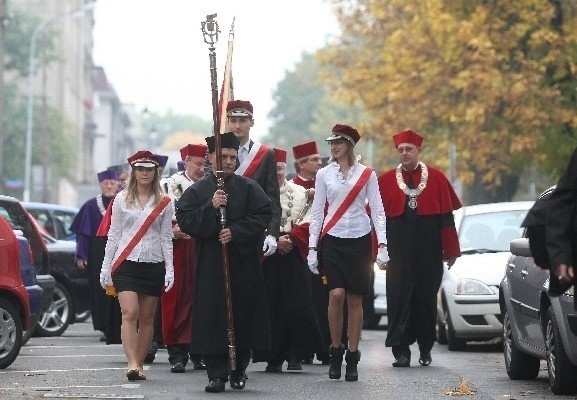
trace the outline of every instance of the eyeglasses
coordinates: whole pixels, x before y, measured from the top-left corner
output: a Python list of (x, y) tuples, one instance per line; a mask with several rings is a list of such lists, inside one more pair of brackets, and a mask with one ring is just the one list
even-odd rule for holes
[(143, 172), (143, 171), (152, 172), (154, 169), (154, 167), (147, 167), (138, 166), (134, 167), (135, 172), (136, 171)]
[(418, 148), (414, 147), (398, 147), (397, 149), (398, 153), (410, 153), (416, 150)]

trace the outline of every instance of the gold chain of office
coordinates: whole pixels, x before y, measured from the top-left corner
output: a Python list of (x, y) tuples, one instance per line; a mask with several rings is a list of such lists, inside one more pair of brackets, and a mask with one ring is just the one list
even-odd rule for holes
[(404, 182), (402, 174), (402, 164), (399, 164), (396, 169), (396, 178), (398, 186), (409, 198), (408, 206), (412, 209), (417, 209), (417, 198), (422, 192), (426, 188), (429, 174), (428, 173), (428, 167), (422, 162), (418, 162), (421, 167), (421, 178), (417, 188), (412, 189), (408, 188), (407, 184)]

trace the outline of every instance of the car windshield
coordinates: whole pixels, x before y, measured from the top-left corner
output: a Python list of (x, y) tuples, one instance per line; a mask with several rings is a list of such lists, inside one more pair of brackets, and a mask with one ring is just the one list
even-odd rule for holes
[(505, 252), (509, 251), (510, 240), (522, 237), (523, 229), (521, 225), (528, 210), (509, 210), (507, 211), (494, 212), (471, 215), (466, 215), (463, 219), (459, 231), (459, 240), (462, 252), (465, 254), (470, 253), (495, 252)]

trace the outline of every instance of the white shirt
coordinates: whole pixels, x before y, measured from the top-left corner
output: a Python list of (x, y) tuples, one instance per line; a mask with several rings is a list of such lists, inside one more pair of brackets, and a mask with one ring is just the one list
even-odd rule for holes
[[(173, 265), (172, 220), (174, 213), (173, 203), (171, 201), (153, 222), (142, 238), (133, 249), (126, 259), (133, 261), (154, 263), (164, 261), (167, 270)], [(110, 268), (113, 259), (118, 249), (119, 243), (123, 233), (133, 226), (139, 215), (144, 210), (138, 205), (129, 208), (126, 202), (126, 190), (122, 190), (116, 197), (113, 202), (110, 228), (108, 232), (108, 238), (105, 250), (105, 256), (103, 262), (103, 268)], [(151, 196), (146, 206), (153, 204), (155, 196)]]
[(241, 165), (249, 152), (249, 148), (250, 144), (248, 140), (247, 142), (244, 146), (240, 146), (239, 148), (238, 155), (239, 162)]
[[(372, 220), (379, 244), (386, 243), (386, 221), (384, 209), (378, 186), (376, 174), (373, 170), (367, 182), (353, 202), (338, 221), (327, 233), (333, 236), (341, 238), (357, 238), (368, 234), (371, 230), (370, 220)], [(363, 166), (357, 162), (349, 169), (347, 177), (343, 177), (338, 164), (334, 162), (316, 172), (315, 194), (311, 210), (309, 233), (309, 247), (317, 247), (325, 216), (325, 203), (334, 201), (341, 191), (348, 190), (351, 185), (350, 178), (354, 172)], [(371, 218), (367, 215), (366, 205), (367, 201), (371, 211)]]

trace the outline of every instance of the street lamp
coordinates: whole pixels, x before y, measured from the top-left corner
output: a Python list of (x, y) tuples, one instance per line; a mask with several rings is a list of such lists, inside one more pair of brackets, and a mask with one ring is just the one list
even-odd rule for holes
[(42, 30), (48, 25), (66, 16), (83, 16), (84, 12), (93, 10), (97, 2), (91, 2), (84, 5), (80, 8), (75, 10), (58, 14), (41, 22), (33, 31), (30, 42), (29, 59), (28, 86), (27, 122), (25, 150), (25, 173), (24, 180), (23, 201), (30, 201), (32, 144), (33, 118), (33, 104), (35, 76), (35, 56), (37, 39)]

